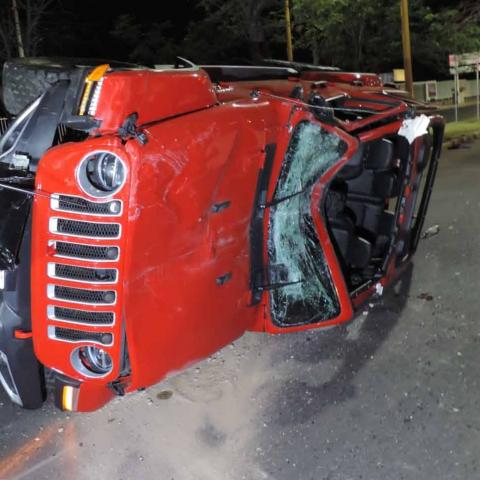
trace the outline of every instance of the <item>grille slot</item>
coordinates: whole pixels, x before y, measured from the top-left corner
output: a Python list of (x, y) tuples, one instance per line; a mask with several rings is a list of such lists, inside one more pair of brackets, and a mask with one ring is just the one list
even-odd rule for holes
[(107, 216), (117, 216), (121, 214), (122, 209), (122, 205), (121, 201), (117, 200), (106, 202), (92, 202), (80, 197), (70, 196), (57, 194), (53, 194), (51, 200), (51, 208), (56, 210), (83, 213), (84, 214)]
[(89, 332), (72, 329), (68, 328), (60, 327), (55, 326), (55, 327), (49, 326), (49, 336), (59, 340), (76, 343), (79, 342), (89, 341), (99, 343), (103, 345), (111, 345), (113, 340), (113, 336), (111, 333), (99, 332)]
[(113, 261), (117, 260), (119, 256), (119, 248), (115, 246), (98, 246), (86, 245), (64, 242), (55, 242), (54, 244), (56, 255), (73, 258), (88, 259), (88, 260)]
[(111, 290), (90, 290), (54, 285), (48, 285), (48, 294), (49, 298), (52, 298), (79, 303), (84, 303), (106, 305), (114, 304), (116, 300), (116, 292)]
[(78, 221), (61, 218), (52, 218), (50, 221), (50, 228), (52, 232), (82, 237), (105, 238), (118, 238), (120, 234), (120, 224), (116, 223), (99, 223)]
[(105, 283), (115, 283), (117, 280), (117, 269), (89, 268), (70, 265), (49, 263), (48, 268), (49, 276), (59, 278), (82, 282)]
[(114, 312), (96, 311), (87, 311), (55, 306), (48, 306), (48, 317), (52, 319), (90, 325), (113, 325), (115, 318)]

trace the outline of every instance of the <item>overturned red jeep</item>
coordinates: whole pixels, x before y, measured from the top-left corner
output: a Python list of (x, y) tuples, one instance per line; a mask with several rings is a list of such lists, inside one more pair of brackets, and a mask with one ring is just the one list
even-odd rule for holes
[(26, 408), (38, 408), (46, 398), (45, 375), (53, 375), (56, 404), (65, 411), (93, 411), (117, 396), (142, 389), (202, 359), (249, 331), (283, 333), (330, 326), (349, 321), (364, 302), (381, 292), (407, 267), (417, 247), (435, 178), (443, 136), (443, 118), (417, 112), (415, 103), (383, 89), (382, 85), (364, 86), (360, 84), (325, 80), (323, 74), (284, 67), (193, 66), (180, 60), (174, 66), (158, 70), (123, 64), (93, 66), (89, 61), (58, 62), (38, 60), (6, 63), (3, 83), (5, 104), (10, 113), (0, 140), (0, 206), (2, 217), (0, 232), (0, 380), (11, 399)]

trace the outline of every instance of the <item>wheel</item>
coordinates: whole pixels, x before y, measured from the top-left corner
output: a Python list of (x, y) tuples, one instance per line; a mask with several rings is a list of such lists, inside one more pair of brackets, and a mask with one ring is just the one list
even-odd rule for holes
[(139, 68), (139, 65), (107, 60), (93, 59), (56, 58), (41, 57), (37, 58), (20, 58), (6, 61), (3, 68), (3, 102), (7, 111), (12, 115), (16, 115), (57, 82), (61, 80), (69, 80), (82, 68), (88, 68), (107, 63), (114, 68), (124, 68), (128, 69)]
[(60, 80), (69, 79), (72, 71), (72, 66), (45, 60), (46, 59), (28, 59), (16, 59), (11, 61), (5, 62), (3, 70), (3, 100), (6, 110), (12, 115), (17, 115), (27, 106), (46, 91), (51, 86)]

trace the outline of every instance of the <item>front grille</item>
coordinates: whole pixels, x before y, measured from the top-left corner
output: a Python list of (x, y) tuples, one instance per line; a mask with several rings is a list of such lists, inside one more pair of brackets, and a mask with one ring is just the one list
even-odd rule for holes
[(99, 260), (114, 261), (118, 259), (119, 255), (119, 248), (115, 246), (100, 246), (84, 245), (65, 242), (55, 242), (55, 251), (56, 255), (74, 258), (94, 260)]
[(78, 281), (101, 283), (114, 283), (117, 279), (117, 271), (114, 269), (92, 268), (80, 267), (71, 265), (57, 264), (51, 264), (48, 265), (49, 275), (55, 277)]
[(89, 311), (79, 310), (56, 306), (54, 307), (49, 306), (48, 316), (53, 319), (86, 324), (97, 325), (110, 325), (114, 323), (114, 312), (94, 311)]
[(52, 229), (54, 232), (77, 236), (83, 236), (97, 238), (118, 238), (120, 233), (120, 225), (116, 223), (101, 223), (85, 222), (59, 218), (57, 219), (52, 219)]
[(116, 292), (111, 290), (90, 290), (54, 285), (56, 286), (49, 286), (49, 290), (54, 290), (49, 292), (49, 296), (57, 299), (81, 303), (100, 304), (114, 304), (116, 299)]
[(46, 250), (49, 260), (42, 265), (48, 281), (47, 288), (47, 300), (42, 313), (46, 320), (47, 334), (51, 342), (64, 342), (65, 360), (70, 361), (69, 355), (78, 347), (92, 342), (101, 346), (113, 346), (117, 338), (122, 338), (119, 332), (120, 324), (116, 321), (121, 315), (118, 286), (121, 280), (120, 247), (124, 209), (123, 200), (108, 198), (97, 202), (83, 197), (60, 192), (51, 194), (48, 224), (50, 234), (47, 243)]
[(105, 345), (109, 345), (112, 343), (113, 337), (112, 333), (94, 332), (90, 332), (77, 330), (61, 327), (54, 327), (49, 329), (50, 331), (50, 335), (59, 340), (70, 342), (79, 342), (90, 341), (99, 343)]
[(92, 202), (82, 198), (78, 197), (64, 195), (54, 194), (51, 199), (51, 205), (54, 210), (58, 210), (65, 211), (82, 213), (87, 214), (107, 216), (117, 216), (121, 214), (122, 206), (121, 202), (119, 200), (115, 200), (107, 202)]

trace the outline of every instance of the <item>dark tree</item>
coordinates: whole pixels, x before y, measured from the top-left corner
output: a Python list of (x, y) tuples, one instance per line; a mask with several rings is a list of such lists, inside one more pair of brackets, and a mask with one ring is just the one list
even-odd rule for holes
[[(20, 23), (20, 31), (26, 56), (36, 56), (40, 51), (44, 37), (45, 32), (43, 22), (46, 16), (51, 12), (54, 5), (54, 0), (17, 0), (17, 4)], [(11, 0), (3, 0), (0, 7), (0, 32), (1, 44), (0, 55), (4, 58), (10, 58), (18, 55), (18, 44)]]

